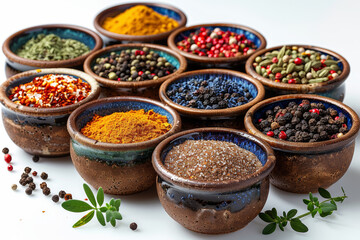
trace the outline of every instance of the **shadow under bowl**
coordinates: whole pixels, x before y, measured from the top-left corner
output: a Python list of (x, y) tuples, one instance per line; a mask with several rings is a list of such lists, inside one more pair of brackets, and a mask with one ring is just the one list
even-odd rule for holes
[[(70, 115), (68, 122), (68, 130), (71, 137), (70, 150), (71, 159), (76, 169), (83, 179), (95, 188), (102, 187), (105, 193), (110, 194), (131, 194), (145, 190), (151, 187), (155, 182), (155, 173), (151, 163), (151, 154), (158, 143), (180, 130), (181, 126), (180, 118), (174, 110), (167, 106), (159, 102), (150, 99), (137, 97), (115, 97), (111, 98), (105, 98), (93, 101), (79, 108)], [(81, 133), (81, 129), (91, 120), (95, 114), (102, 116), (109, 115), (115, 112), (126, 112), (132, 110), (139, 110), (141, 109), (147, 111), (151, 110), (168, 118), (168, 122), (172, 124), (172, 128), (166, 133), (154, 139), (142, 142), (125, 144), (118, 144), (101, 142), (88, 138)]]
[[(70, 113), (78, 107), (99, 97), (100, 89), (97, 82), (90, 76), (78, 70), (62, 68), (47, 68), (49, 69), (32, 70), (17, 74), (5, 81), (0, 88), (0, 98), (3, 123), (6, 131), (10, 138), (14, 143), (25, 151), (31, 154), (48, 157), (55, 157), (69, 154), (69, 145), (70, 137), (66, 128), (66, 124)], [(13, 102), (9, 99), (10, 90), (18, 85), (30, 82), (36, 77), (42, 76), (49, 74), (62, 74), (77, 77), (90, 84), (91, 88), (90, 94), (84, 99), (77, 103), (63, 107), (49, 108), (36, 108), (20, 105)]]
[[(358, 133), (360, 121), (358, 116), (351, 108), (336, 100), (322, 96), (305, 94), (296, 94), (292, 95), (283, 95), (267, 99), (253, 106), (245, 115), (245, 128), (251, 134), (269, 143), (274, 150), (277, 162), (275, 167), (270, 176), (270, 182), (275, 186), (285, 191), (297, 193), (302, 193), (317, 192), (319, 187), (327, 188), (339, 180), (346, 172), (352, 160), (355, 144), (355, 139)], [(347, 119), (347, 125), (350, 130), (344, 136), (335, 139), (311, 143), (305, 142), (292, 142), (273, 138), (264, 134), (256, 128), (254, 123), (260, 118), (264, 118), (266, 110), (271, 109), (277, 105), (285, 108), (289, 102), (293, 101), (299, 104), (303, 99), (307, 99), (311, 102), (319, 103), (323, 103), (326, 108), (330, 107), (345, 115)]]
[[(233, 129), (221, 128), (200, 128), (181, 132), (170, 137), (159, 144), (154, 151), (152, 158), (153, 165), (158, 175), (156, 184), (158, 196), (163, 207), (170, 217), (186, 228), (193, 231), (208, 234), (218, 234), (232, 232), (243, 228), (259, 214), (267, 199), (269, 188), (269, 180), (268, 176), (275, 164), (275, 158), (272, 150), (270, 146), (257, 138), (245, 132)], [(186, 141), (187, 140), (214, 140), (231, 142), (255, 154), (263, 166), (255, 173), (232, 180), (220, 181), (203, 181), (186, 179), (176, 175), (169, 171), (164, 165), (164, 161), (167, 155), (172, 148)]]
[(339, 101), (343, 101), (345, 94), (345, 81), (349, 75), (350, 71), (350, 65), (344, 57), (337, 53), (327, 49), (319, 47), (308, 45), (302, 45), (295, 44), (291, 45), (285, 45), (289, 47), (292, 46), (303, 47), (303, 48), (316, 51), (326, 55), (332, 56), (334, 60), (339, 61), (338, 65), (342, 72), (340, 75), (332, 80), (320, 83), (302, 84), (291, 84), (279, 82), (275, 82), (275, 81), (260, 75), (254, 70), (253, 64), (255, 61), (256, 57), (261, 56), (268, 52), (271, 52), (275, 50), (279, 50), (284, 46), (279, 46), (261, 50), (253, 54), (247, 61), (245, 67), (246, 73), (262, 83), (266, 89), (266, 93), (268, 97), (272, 97), (280, 95), (293, 94), (315, 94), (335, 99)]

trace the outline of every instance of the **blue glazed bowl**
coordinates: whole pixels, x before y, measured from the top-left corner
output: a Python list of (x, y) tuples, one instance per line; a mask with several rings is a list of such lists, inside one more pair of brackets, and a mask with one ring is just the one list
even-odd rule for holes
[[(100, 84), (102, 88), (102, 97), (107, 97), (123, 95), (141, 96), (158, 100), (159, 87), (161, 83), (170, 78), (176, 76), (185, 71), (187, 64), (184, 57), (166, 47), (160, 45), (139, 43), (135, 43), (131, 44), (121, 44), (109, 46), (93, 53), (84, 62), (84, 71), (95, 78)], [(99, 76), (92, 70), (97, 58), (110, 56), (111, 51), (119, 53), (123, 50), (132, 49), (141, 49), (146, 47), (163, 57), (174, 66), (178, 69), (173, 73), (155, 80), (137, 81), (118, 81), (105, 78)]]
[(246, 73), (262, 83), (266, 90), (267, 98), (281, 95), (292, 94), (315, 94), (323, 96), (332, 98), (339, 101), (343, 101), (345, 94), (345, 81), (350, 73), (350, 66), (348, 62), (344, 57), (337, 53), (327, 49), (319, 47), (307, 45), (290, 44), (285, 46), (295, 46), (302, 47), (306, 49), (313, 50), (325, 55), (330, 55), (334, 60), (339, 61), (338, 65), (342, 72), (340, 75), (332, 80), (320, 83), (304, 84), (291, 84), (273, 81), (258, 74), (253, 66), (256, 57), (261, 56), (268, 52), (271, 52), (275, 50), (280, 50), (283, 46), (272, 47), (272, 48), (262, 50), (254, 54), (247, 60), (245, 68), (246, 69)]
[[(158, 143), (181, 129), (180, 118), (176, 112), (169, 107), (159, 102), (150, 99), (137, 97), (114, 97), (112, 98), (105, 98), (94, 101), (79, 108), (70, 115), (67, 126), (71, 137), (70, 150), (70, 154), (74, 165), (81, 176), (91, 185), (96, 188), (102, 187), (107, 194), (130, 194), (145, 190), (155, 183), (155, 173), (151, 163), (151, 154)], [(79, 131), (93, 118), (94, 114), (102, 116), (111, 114), (115, 112), (126, 112), (132, 110), (139, 110), (142, 109), (146, 111), (153, 109), (155, 112), (167, 117), (169, 122), (172, 126), (169, 132), (157, 138), (148, 141), (126, 144), (117, 144), (100, 142), (86, 137)]]
[[(161, 43), (166, 42), (167, 37), (174, 31), (186, 25), (187, 19), (184, 13), (179, 9), (170, 5), (157, 3), (140, 2), (131, 3), (123, 4), (111, 7), (104, 10), (99, 13), (94, 20), (94, 26), (97, 31), (101, 34), (106, 44), (108, 45), (121, 42), (125, 43), (130, 42), (138, 42), (157, 43)], [(150, 35), (131, 35), (119, 34), (111, 32), (106, 30), (102, 27), (103, 23), (107, 17), (113, 17), (128, 9), (138, 5), (144, 5), (152, 9), (156, 12), (163, 15), (167, 16), (175, 20), (179, 23), (178, 27), (166, 32)]]
[[(103, 44), (102, 40), (98, 34), (88, 29), (79, 26), (60, 24), (53, 24), (49, 25), (44, 25), (36, 26), (21, 30), (13, 34), (5, 40), (2, 49), (7, 58), (7, 62), (11, 68), (20, 71), (25, 71), (40, 68), (55, 68), (59, 67), (66, 68), (80, 68), (87, 57), (93, 52), (102, 48)], [(57, 35), (62, 38), (78, 40), (86, 45), (90, 48), (90, 52), (81, 56), (72, 59), (56, 61), (33, 60), (20, 57), (16, 55), (16, 51), (27, 42), (27, 41), (41, 33), (46, 34), (52, 33)]]
[[(90, 76), (83, 72), (73, 69), (58, 68), (54, 69), (53, 68), (33, 70), (17, 74), (5, 81), (0, 88), (0, 98), (3, 123), (6, 131), (12, 141), (25, 151), (31, 154), (49, 157), (55, 157), (69, 154), (69, 145), (70, 137), (66, 129), (67, 120), (71, 112), (78, 107), (99, 97), (100, 89), (97, 82)], [(47, 74), (59, 74), (70, 75), (83, 80), (91, 85), (91, 92), (86, 98), (79, 102), (68, 106), (52, 108), (35, 108), (16, 104), (9, 99), (10, 91), (14, 87), (31, 81), (36, 77), (45, 75)]]
[[(216, 234), (232, 232), (244, 227), (259, 214), (265, 203), (268, 195), (269, 187), (269, 180), (268, 176), (272, 170), (275, 164), (275, 159), (274, 154), (270, 146), (257, 138), (244, 132), (233, 129), (221, 128), (200, 128), (181, 132), (170, 137), (159, 144), (154, 151), (152, 158), (153, 165), (158, 175), (156, 183), (157, 191), (160, 201), (167, 213), (176, 221), (185, 227), (193, 231), (208, 234)], [(253, 174), (245, 176), (235, 180), (219, 181), (203, 181), (186, 179), (178, 176), (167, 170), (164, 164), (164, 160), (171, 149), (187, 140), (215, 140), (232, 142), (245, 149), (255, 154), (262, 163), (263, 167)]]
[[(195, 68), (200, 67), (233, 68), (245, 63), (245, 62), (250, 56), (266, 47), (266, 40), (262, 34), (253, 29), (246, 26), (236, 24), (216, 23), (211, 24), (203, 24), (186, 27), (181, 28), (175, 31), (169, 36), (168, 41), (168, 46), (173, 50), (184, 56), (188, 62), (190, 66)], [(212, 58), (205, 56), (200, 56), (177, 49), (177, 43), (187, 37), (192, 33), (198, 30), (203, 27), (212, 30), (219, 27), (223, 31), (229, 31), (234, 32), (238, 34), (243, 34), (250, 40), (254, 42), (257, 48), (253, 53), (236, 57), (224, 57)]]

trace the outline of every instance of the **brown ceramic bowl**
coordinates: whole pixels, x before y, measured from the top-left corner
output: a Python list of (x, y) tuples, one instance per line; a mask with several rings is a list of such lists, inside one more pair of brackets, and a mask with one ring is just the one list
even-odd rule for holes
[[(222, 69), (208, 69), (204, 70), (197, 70), (183, 73), (179, 75), (170, 78), (161, 85), (159, 94), (161, 101), (175, 109), (182, 117), (183, 127), (185, 129), (189, 129), (197, 127), (204, 127), (208, 126), (219, 127), (230, 127), (239, 129), (243, 128), (243, 116), (250, 107), (259, 102), (264, 98), (265, 92), (264, 87), (257, 81), (246, 74), (230, 70)], [(209, 79), (213, 77), (221, 77), (225, 80), (230, 79), (238, 84), (237, 86), (248, 88), (254, 99), (242, 105), (234, 107), (222, 109), (202, 109), (186, 107), (175, 102), (168, 97), (167, 92), (173, 84), (188, 81), (194, 79)]]
[[(146, 42), (150, 43), (159, 42), (166, 40), (169, 35), (174, 31), (186, 25), (187, 19), (184, 13), (179, 9), (170, 5), (166, 4), (142, 2), (133, 2), (135, 3), (130, 3), (118, 5), (104, 10), (99, 13), (94, 20), (94, 25), (96, 30), (101, 33), (104, 38), (105, 42), (117, 42), (121, 41), (128, 42)], [(144, 5), (163, 15), (167, 16), (174, 19), (180, 24), (175, 28), (170, 31), (165, 32), (157, 34), (149, 35), (131, 35), (119, 34), (111, 32), (106, 30), (102, 27), (103, 23), (107, 17), (113, 17), (126, 10), (137, 5)]]
[[(237, 66), (245, 62), (250, 56), (266, 47), (266, 40), (262, 34), (253, 29), (246, 26), (236, 24), (218, 23), (211, 23), (207, 24), (203, 24), (186, 27), (181, 28), (175, 31), (169, 36), (168, 41), (168, 46), (173, 50), (179, 53), (185, 57), (188, 61), (190, 66), (194, 65), (198, 66), (207, 67), (215, 67), (220, 68)], [(212, 29), (219, 28), (225, 31), (230, 31), (234, 32), (238, 34), (244, 34), (248, 39), (252, 41), (256, 44), (257, 48), (252, 54), (239, 56), (240, 57), (226, 57), (210, 58), (206, 56), (200, 56), (177, 49), (177, 43), (194, 32), (200, 29), (202, 27)]]
[(295, 46), (302, 47), (306, 49), (314, 50), (330, 56), (334, 57), (334, 59), (340, 61), (339, 66), (342, 72), (339, 76), (334, 79), (330, 81), (320, 83), (304, 84), (291, 84), (273, 81), (258, 74), (253, 66), (253, 64), (257, 56), (262, 56), (266, 53), (276, 50), (280, 50), (283, 46), (279, 46), (261, 50), (253, 54), (247, 61), (245, 67), (247, 75), (248, 74), (262, 83), (267, 91), (267, 95), (270, 97), (275, 96), (289, 94), (298, 94), (302, 93), (307, 94), (315, 94), (320, 95), (338, 100), (343, 101), (345, 94), (345, 81), (349, 75), (350, 71), (350, 66), (346, 59), (339, 54), (330, 50), (324, 48), (308, 45), (300, 45), (294, 44), (285, 46)]
[[(180, 130), (181, 124), (179, 115), (172, 109), (157, 101), (145, 98), (135, 97), (114, 97), (112, 98), (105, 98), (93, 101), (79, 108), (70, 115), (67, 127), (71, 137), (70, 150), (71, 158), (76, 169), (83, 178), (87, 182), (95, 188), (102, 187), (105, 193), (112, 194), (130, 194), (145, 190), (152, 186), (155, 182), (155, 173), (151, 163), (151, 154), (158, 143)], [(100, 142), (86, 137), (80, 132), (87, 122), (91, 120), (95, 113), (102, 116), (111, 114), (115, 112), (123, 112), (142, 109), (147, 111), (152, 109), (157, 113), (167, 116), (168, 120), (172, 125), (170, 131), (154, 139), (142, 142), (126, 144), (117, 144)]]
[[(152, 158), (153, 165), (158, 175), (156, 184), (158, 196), (166, 212), (176, 221), (185, 227), (193, 231), (208, 234), (216, 234), (232, 232), (240, 229), (244, 227), (258, 215), (265, 203), (268, 195), (269, 187), (269, 180), (268, 176), (275, 164), (275, 159), (273, 151), (269, 145), (259, 139), (245, 132), (226, 128), (200, 128), (181, 132), (170, 137), (160, 143), (154, 151)], [(164, 165), (164, 160), (169, 151), (175, 146), (180, 144), (189, 139), (194, 140), (204, 139), (205, 140), (215, 140), (232, 142), (249, 151), (255, 154), (264, 166), (254, 173), (250, 175), (243, 176), (233, 180), (219, 181), (205, 181), (185, 179), (170, 172)]]
[[(161, 83), (170, 78), (176, 76), (186, 70), (187, 64), (185, 58), (179, 54), (173, 51), (166, 47), (159, 45), (139, 43), (134, 43), (132, 44), (122, 44), (109, 46), (95, 52), (88, 57), (84, 63), (84, 68), (85, 72), (92, 76), (98, 81), (102, 88), (102, 97), (109, 97), (123, 95), (133, 95), (146, 97), (158, 100), (159, 99), (158, 94), (159, 87)], [(104, 57), (109, 56), (111, 52), (119, 52), (123, 50), (132, 49), (140, 49), (144, 47), (146, 47), (153, 51), (157, 53), (162, 57), (166, 58), (168, 62), (169, 62), (177, 68), (177, 71), (171, 74), (157, 79), (158, 80), (135, 81), (131, 82), (123, 81), (119, 81), (113, 80), (98, 76), (92, 69), (95, 62), (98, 57)]]
[[(66, 128), (66, 123), (70, 113), (80, 106), (86, 103), (98, 98), (100, 93), (100, 88), (95, 80), (90, 76), (80, 71), (72, 69), (61, 68), (51, 69), (53, 68), (46, 69), (32, 70), (17, 74), (2, 83), (0, 87), (0, 97), (3, 123), (6, 131), (12, 141), (26, 152), (35, 155), (50, 157), (60, 156), (69, 154), (70, 147), (69, 143), (70, 137)], [(8, 98), (10, 89), (21, 84), (32, 81), (34, 77), (41, 76), (47, 74), (62, 74), (74, 76), (82, 79), (91, 85), (91, 91), (88, 97), (77, 103), (65, 107), (47, 108), (34, 108), (16, 104)]]
[[(299, 193), (317, 192), (319, 187), (326, 188), (330, 186), (340, 179), (346, 172), (351, 162), (354, 151), (356, 134), (358, 134), (360, 121), (358, 116), (351, 108), (336, 100), (322, 96), (303, 94), (297, 94), (293, 95), (286, 95), (274, 97), (263, 101), (250, 108), (245, 117), (245, 126), (247, 131), (255, 136), (260, 138), (270, 144), (275, 151), (275, 155), (277, 160), (276, 166), (270, 175), (270, 182), (275, 186), (285, 191)], [(324, 141), (310, 143), (300, 142), (292, 142), (273, 138), (264, 134), (255, 127), (254, 123), (260, 118), (264, 118), (263, 114), (267, 110), (277, 105), (284, 107), (291, 101), (295, 101), (299, 104), (302, 99), (307, 99), (311, 102), (320, 102), (324, 104), (326, 108), (331, 107), (344, 114), (347, 118), (347, 124), (350, 129), (343, 137)]]
[[(20, 71), (25, 71), (40, 68), (81, 68), (84, 61), (92, 52), (102, 48), (103, 42), (100, 36), (94, 32), (86, 28), (74, 25), (58, 24), (51, 24), (45, 25), (36, 26), (24, 29), (17, 32), (8, 37), (3, 44), (2, 49), (7, 59), (7, 63), (14, 69)], [(64, 38), (68, 38), (77, 40), (83, 43), (89, 47), (91, 51), (88, 53), (72, 59), (56, 61), (35, 60), (23, 58), (14, 53), (29, 40), (41, 33), (48, 34), (52, 33)]]

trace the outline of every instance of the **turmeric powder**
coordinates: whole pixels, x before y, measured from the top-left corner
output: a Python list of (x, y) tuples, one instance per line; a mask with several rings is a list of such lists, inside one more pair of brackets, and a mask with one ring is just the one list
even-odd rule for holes
[(179, 25), (177, 21), (164, 15), (159, 14), (152, 9), (146, 6), (142, 5), (137, 5), (121, 13), (114, 17), (110, 17), (106, 18), (102, 26), (106, 30), (114, 33), (130, 35), (149, 35), (162, 33), (171, 30), (175, 28)]
[(172, 126), (168, 122), (167, 117), (156, 113), (152, 109), (147, 112), (143, 109), (138, 110), (133, 110), (126, 112), (116, 112), (106, 116), (94, 115), (93, 119), (89, 122), (81, 129), (81, 133), (87, 137), (102, 142), (123, 144), (141, 142), (156, 138), (164, 134), (170, 130)]

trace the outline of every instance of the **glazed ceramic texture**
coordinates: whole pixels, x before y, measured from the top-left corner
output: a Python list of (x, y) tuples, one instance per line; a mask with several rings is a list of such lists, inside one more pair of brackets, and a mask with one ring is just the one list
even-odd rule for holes
[[(155, 43), (166, 44), (166, 39), (171, 33), (177, 29), (186, 25), (187, 19), (184, 13), (180, 10), (170, 5), (165, 4), (153, 3), (147, 3), (137, 2), (135, 3), (129, 3), (115, 6), (104, 10), (97, 15), (94, 21), (94, 25), (96, 30), (100, 32), (104, 41), (107, 45), (111, 45), (119, 43), (138, 42)], [(110, 32), (106, 30), (102, 27), (104, 20), (108, 17), (113, 17), (124, 11), (137, 5), (144, 5), (152, 9), (156, 12), (163, 15), (167, 16), (175, 20), (179, 23), (179, 26), (169, 31), (163, 33), (151, 35), (139, 35), (141, 36), (133, 35), (127, 35)]]
[[(160, 45), (148, 44), (141, 43), (143, 44), (122, 44), (109, 46), (96, 52), (89, 56), (84, 63), (84, 68), (85, 72), (94, 77), (100, 84), (102, 88), (101, 97), (128, 96), (139, 96), (159, 100), (159, 85), (169, 78), (177, 75), (185, 71), (187, 64), (184, 57), (166, 47)], [(112, 51), (118, 53), (123, 50), (130, 49), (139, 49), (146, 47), (158, 54), (172, 64), (177, 70), (173, 73), (155, 80), (137, 81), (139, 82), (133, 81), (129, 82), (125, 81), (117, 81), (101, 77), (94, 73), (93, 68), (96, 62), (96, 58), (109, 56)]]
[[(295, 95), (285, 95), (267, 99), (255, 105), (246, 113), (245, 120), (245, 127), (248, 132), (266, 141), (273, 147), (277, 161), (276, 165), (270, 176), (270, 182), (275, 186), (281, 189), (289, 192), (300, 193), (317, 192), (319, 187), (326, 188), (338, 181), (346, 172), (352, 160), (355, 143), (355, 138), (359, 130), (359, 118), (353, 110), (340, 102), (333, 99), (315, 95), (299, 94)], [(294, 101), (299, 104), (303, 99), (307, 99), (311, 102), (319, 103), (320, 101), (326, 108), (330, 107), (345, 115), (347, 119), (346, 124), (350, 130), (342, 137), (335, 139), (315, 143), (291, 142), (273, 138), (265, 135), (258, 130), (254, 124), (259, 118), (263, 118), (265, 111), (277, 105), (284, 107), (290, 102)]]
[(252, 54), (235, 57), (226, 58), (226, 57), (211, 58), (203, 56), (200, 56), (177, 49), (177, 43), (187, 37), (192, 33), (198, 30), (202, 27), (212, 30), (219, 28), (223, 31), (229, 31), (234, 32), (237, 34), (244, 34), (246, 38), (254, 42), (257, 48), (253, 53), (260, 51), (266, 47), (266, 40), (262, 34), (251, 28), (244, 26), (236, 24), (216, 23), (212, 24), (202, 24), (188, 27), (184, 27), (179, 29), (175, 31), (169, 36), (168, 41), (168, 46), (173, 50), (179, 53), (185, 57), (188, 62), (190, 69), (213, 68), (227, 68), (235, 70), (242, 68), (245, 62)]
[[(170, 78), (161, 85), (159, 94), (161, 101), (167, 104), (176, 110), (182, 117), (183, 130), (201, 127), (226, 127), (240, 129), (244, 129), (243, 121), (243, 117), (246, 111), (252, 106), (263, 99), (265, 94), (264, 87), (257, 81), (245, 74), (231, 70), (221, 69), (208, 69), (204, 70), (199, 70), (186, 72)], [(167, 95), (167, 91), (171, 89), (174, 83), (182, 82), (186, 82), (192, 79), (204, 80), (203, 79), (208, 80), (212, 78), (217, 78), (222, 77), (222, 81), (230, 80), (245, 88), (247, 88), (253, 97), (253, 100), (235, 107), (222, 109), (200, 109), (183, 106), (171, 100)]]
[[(271, 148), (257, 139), (243, 132), (224, 128), (204, 128), (200, 129), (195, 129), (179, 133), (161, 143), (155, 150), (153, 156), (153, 164), (158, 176), (156, 185), (159, 198), (166, 212), (176, 221), (185, 227), (193, 231), (209, 234), (216, 234), (232, 232), (240, 229), (247, 225), (250, 221), (256, 217), (263, 207), (266, 201), (269, 189), (269, 182), (268, 175), (274, 166), (275, 160)], [(239, 179), (220, 182), (212, 181), (199, 181), (181, 178), (168, 171), (163, 164), (165, 157), (171, 149), (187, 140), (201, 140), (201, 139), (233, 142), (237, 145), (255, 154), (261, 162), (263, 167), (253, 174)]]
[[(67, 120), (71, 112), (79, 106), (94, 99), (98, 98), (100, 92), (100, 88), (95, 80), (85, 73), (71, 69), (45, 69), (28, 71), (13, 76), (1, 85), (0, 93), (2, 116), (5, 129), (13, 142), (28, 153), (35, 155), (50, 157), (60, 156), (69, 154), (69, 145), (70, 137), (66, 129)], [(63, 107), (51, 108), (35, 108), (19, 105), (14, 103), (8, 98), (11, 89), (18, 85), (30, 82), (35, 77), (51, 74), (61, 74), (70, 75), (77, 78), (80, 78), (91, 85), (91, 91), (85, 99), (75, 104)]]
[(267, 49), (262, 50), (254, 54), (247, 60), (245, 68), (246, 69), (246, 73), (258, 80), (263, 84), (266, 90), (266, 98), (268, 98), (280, 95), (293, 94), (298, 94), (302, 93), (307, 94), (315, 94), (327, 97), (332, 98), (339, 101), (343, 101), (345, 94), (345, 81), (350, 73), (350, 65), (344, 57), (337, 53), (327, 49), (319, 47), (307, 45), (299, 45), (296, 44), (292, 45), (285, 45), (288, 46), (295, 46), (302, 47), (306, 49), (314, 50), (326, 56), (328, 55), (332, 56), (333, 60), (339, 61), (337, 64), (342, 71), (342, 73), (335, 79), (320, 83), (306, 84), (291, 84), (279, 82), (279, 83), (273, 81), (258, 74), (255, 70), (252, 64), (254, 63), (256, 57), (261, 56), (268, 52), (281, 49), (283, 46), (279, 46)]
[[(114, 98), (105, 98), (91, 103), (77, 110), (69, 117), (68, 129), (71, 136), (71, 158), (77, 170), (84, 180), (96, 188), (102, 187), (105, 193), (112, 194), (130, 194), (145, 190), (154, 184), (156, 175), (151, 164), (151, 155), (156, 145), (163, 139), (177, 131), (181, 128), (179, 117), (176, 112), (160, 103), (146, 98), (126, 97), (116, 97)], [(81, 134), (80, 130), (93, 118), (94, 114), (102, 116), (108, 115), (117, 112), (126, 112), (132, 110), (140, 110), (141, 108), (146, 111), (153, 110), (157, 113), (167, 117), (168, 121), (172, 126), (169, 132), (155, 139), (143, 142), (126, 144), (120, 144), (104, 143), (90, 139)]]
[[(103, 43), (100, 37), (94, 32), (85, 28), (72, 25), (49, 24), (51, 25), (42, 25), (24, 29), (10, 36), (3, 44), (3, 51), (7, 58), (7, 62), (12, 69), (19, 71), (25, 71), (40, 68), (65, 67), (80, 68), (86, 57), (90, 55), (90, 53), (99, 49), (102, 47)], [(17, 50), (23, 46), (30, 39), (37, 36), (39, 34), (54, 34), (65, 39), (73, 39), (81, 42), (88, 46), (91, 52), (72, 59), (57, 61), (33, 60), (20, 57), (15, 54)]]

